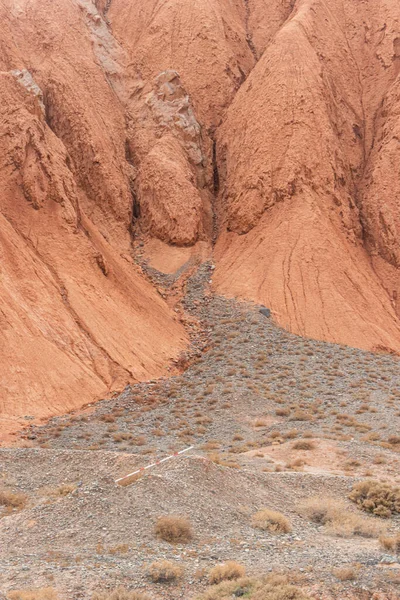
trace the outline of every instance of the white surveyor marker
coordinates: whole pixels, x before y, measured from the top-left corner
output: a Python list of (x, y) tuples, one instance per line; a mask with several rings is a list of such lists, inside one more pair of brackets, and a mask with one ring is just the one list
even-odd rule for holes
[(139, 474), (145, 471), (146, 470), (156, 466), (160, 464), (176, 457), (181, 454), (186, 452), (194, 448), (194, 446), (191, 446), (187, 448), (178, 452), (175, 452), (174, 454), (159, 460), (154, 463), (150, 464), (135, 471), (123, 477), (116, 480), (115, 479), (115, 483), (120, 483), (125, 480), (127, 480), (135, 475)]

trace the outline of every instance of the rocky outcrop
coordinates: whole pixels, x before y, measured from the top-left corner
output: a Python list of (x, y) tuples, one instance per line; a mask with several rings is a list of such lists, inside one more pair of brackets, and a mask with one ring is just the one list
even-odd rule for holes
[(211, 220), (210, 197), (210, 162), (207, 156), (207, 136), (203, 136), (201, 128), (194, 114), (190, 99), (182, 85), (178, 73), (172, 69), (159, 74), (150, 85), (138, 84), (138, 91), (134, 98), (127, 102), (130, 126), (129, 131), (129, 149), (131, 157), (137, 168), (137, 180), (134, 186), (138, 213), (135, 218), (140, 229), (168, 243), (179, 245), (190, 245), (210, 236)]

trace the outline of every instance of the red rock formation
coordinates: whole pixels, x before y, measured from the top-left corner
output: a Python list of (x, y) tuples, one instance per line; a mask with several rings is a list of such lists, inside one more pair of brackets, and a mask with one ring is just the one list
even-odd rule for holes
[(246, 3), (242, 0), (149, 0), (145, 2), (141, 0), (112, 0), (108, 14), (114, 35), (127, 51), (130, 58), (130, 63), (135, 73), (145, 80), (151, 80), (162, 71), (173, 69), (179, 73), (183, 84), (191, 97), (198, 121), (207, 127), (220, 124), (223, 111), (230, 103), (235, 93), (254, 63), (254, 58), (246, 39)]
[(220, 264), (215, 279), (216, 288), (223, 292), (253, 299), (266, 304), (276, 311), (278, 321), (292, 331), (304, 335), (368, 348), (383, 347), (399, 350), (400, 332), (396, 294), (399, 282), (397, 267), (399, 210), (396, 195), (398, 174), (394, 168), (396, 117), (396, 97), (398, 66), (396, 25), (400, 16), (400, 5), (389, 1), (378, 7), (365, 2), (355, 9), (351, 2), (312, 0), (297, 1), (289, 18), (275, 34), (228, 110), (223, 124), (218, 131), (219, 159), (224, 178), (221, 206), (222, 229), (233, 233), (221, 233), (216, 252)]
[(93, 53), (88, 34), (79, 6), (61, 1), (52, 4), (52, 10), (38, 2), (32, 9), (29, 3), (1, 3), (1, 20), (13, 30), (13, 37), (4, 35), (1, 70), (0, 171), (2, 186), (0, 240), (1, 266), (0, 306), (1, 332), (0, 355), (1, 359), (0, 414), (2, 435), (18, 426), (17, 418), (27, 414), (42, 417), (75, 408), (129, 382), (160, 375), (171, 358), (177, 356), (187, 342), (185, 331), (169, 308), (142, 275), (131, 257), (129, 228), (131, 220), (132, 200), (129, 183), (131, 165), (125, 160), (125, 130), (124, 113)]
[(134, 185), (141, 231), (145, 231), (165, 242), (180, 245), (191, 245), (202, 239), (210, 237), (212, 220), (208, 186), (211, 176), (210, 170), (207, 166), (207, 141), (202, 139), (201, 128), (194, 115), (189, 96), (182, 86), (178, 73), (172, 69), (160, 72), (151, 85), (141, 84), (134, 97), (126, 100), (127, 112), (129, 116), (129, 126), (128, 130), (130, 155), (137, 169), (137, 180)]
[[(208, 242), (216, 241), (214, 287), (218, 292), (261, 302), (271, 308), (280, 324), (299, 334), (361, 347), (400, 350), (399, 296), (399, 195), (400, 7), (397, 1), (301, 0), (57, 0), (0, 0), (2, 31), (0, 35), (1, 108), (0, 133), (2, 195), (0, 203), (2, 362), (0, 405), (3, 422), (25, 413), (44, 416), (83, 404), (128, 381), (157, 375), (184, 346), (188, 338), (175, 316), (146, 281), (132, 258), (132, 233), (159, 240), (152, 247), (153, 264), (166, 263), (165, 245), (192, 246), (199, 243), (203, 255)], [(174, 264), (192, 251), (171, 252)], [(157, 260), (156, 249), (163, 253), (163, 261)]]

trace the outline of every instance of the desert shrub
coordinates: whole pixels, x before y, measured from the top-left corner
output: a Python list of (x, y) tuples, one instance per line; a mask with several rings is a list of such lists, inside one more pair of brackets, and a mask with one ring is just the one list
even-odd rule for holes
[(121, 544), (118, 544), (114, 546), (109, 547), (107, 551), (108, 553), (112, 555), (121, 554), (125, 554), (129, 552), (129, 545), (125, 543)]
[(279, 408), (275, 410), (275, 414), (278, 416), (288, 416), (290, 413), (290, 409), (286, 408)]
[(345, 470), (349, 470), (360, 467), (361, 465), (361, 464), (358, 460), (354, 459), (349, 459), (343, 463), (343, 467)]
[(175, 563), (165, 560), (153, 562), (148, 569), (148, 574), (151, 580), (156, 583), (164, 583), (174, 581), (180, 578), (183, 574), (183, 568), (179, 565)]
[(221, 454), (215, 453), (211, 453), (213, 454), (208, 454), (208, 458), (214, 463), (223, 467), (227, 468), (240, 469), (240, 464), (228, 459), (229, 460), (225, 460), (223, 456)]
[(105, 414), (100, 417), (100, 419), (103, 421), (107, 423), (113, 423), (115, 422), (115, 418), (113, 415), (109, 414)]
[(58, 600), (58, 596), (54, 588), (47, 587), (34, 590), (17, 590), (8, 592), (8, 596), (7, 596), (9, 600)]
[(305, 595), (302, 590), (295, 586), (287, 583), (285, 584), (280, 584), (276, 585), (272, 583), (266, 583), (260, 590), (253, 592), (255, 593), (251, 596), (252, 600), (309, 600), (309, 596)]
[(225, 581), (211, 587), (197, 599), (200, 600), (230, 600), (236, 597), (243, 597), (249, 600), (310, 600), (310, 598), (299, 588), (289, 583), (287, 577), (272, 574), (268, 576), (260, 578), (243, 578), (233, 581)]
[(106, 592), (95, 592), (92, 597), (92, 600), (150, 600), (149, 595), (136, 591), (129, 591), (121, 586), (112, 591)]
[(292, 528), (289, 520), (284, 515), (279, 512), (267, 509), (262, 509), (253, 515), (252, 519), (252, 523), (253, 527), (263, 530), (266, 530), (272, 533), (276, 534), (285, 533), (289, 533)]
[(400, 436), (392, 435), (388, 437), (388, 443), (392, 445), (400, 445)]
[(299, 409), (297, 409), (292, 415), (290, 418), (291, 421), (309, 421), (313, 420), (313, 416), (309, 413), (303, 410)]
[(309, 499), (300, 505), (299, 509), (302, 514), (311, 521), (327, 527), (327, 532), (342, 537), (360, 536), (370, 538), (378, 537), (385, 530), (385, 526), (380, 522), (361, 517), (361, 516), (348, 511), (345, 504), (332, 499), (315, 497)]
[(381, 517), (387, 518), (391, 517), (393, 513), (400, 513), (400, 488), (389, 484), (371, 480), (366, 480), (355, 484), (349, 498), (365, 511)]
[(190, 541), (193, 536), (193, 532), (192, 527), (188, 519), (184, 517), (170, 515), (172, 516), (164, 516), (159, 518), (156, 523), (155, 532), (158, 537), (170, 543), (184, 543)]
[(297, 429), (292, 429), (284, 434), (285, 439), (293, 439), (297, 437), (299, 433)]
[(304, 465), (306, 464), (304, 460), (300, 458), (297, 458), (293, 460), (287, 462), (285, 466), (287, 469), (296, 470), (301, 470)]
[(341, 581), (349, 581), (357, 579), (358, 573), (356, 568), (350, 566), (348, 567), (344, 567), (338, 568), (333, 570), (333, 575), (338, 579)]
[(217, 584), (223, 581), (227, 581), (236, 580), (244, 577), (245, 573), (245, 567), (234, 561), (227, 561), (227, 562), (216, 566), (211, 569), (208, 575), (209, 582), (212, 584)]
[(312, 441), (306, 440), (302, 439), (304, 440), (299, 440), (295, 442), (292, 446), (293, 449), (298, 450), (304, 450), (309, 451), (315, 449), (315, 445)]
[(390, 537), (386, 536), (381, 536), (379, 539), (380, 543), (382, 547), (389, 551), (393, 552), (397, 554), (400, 554), (400, 533), (399, 533), (394, 536)]
[(21, 510), (25, 506), (27, 502), (27, 498), (25, 494), (17, 492), (17, 493), (13, 492), (9, 490), (0, 490), (0, 506), (3, 506), (10, 510), (15, 509)]
[(62, 484), (56, 488), (49, 488), (45, 490), (47, 494), (48, 495), (57, 497), (57, 496), (61, 497), (66, 496), (73, 492), (76, 488), (76, 485), (72, 484), (64, 484), (66, 483)]
[(300, 512), (311, 521), (318, 524), (325, 525), (333, 519), (336, 512), (337, 504), (334, 500), (315, 497), (316, 498), (311, 498), (304, 502), (300, 506)]

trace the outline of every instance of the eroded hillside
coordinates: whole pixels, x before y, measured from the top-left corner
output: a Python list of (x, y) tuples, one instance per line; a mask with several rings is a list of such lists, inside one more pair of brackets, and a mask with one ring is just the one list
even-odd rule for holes
[(1, 274), (2, 366), (0, 399), (2, 431), (16, 429), (21, 414), (44, 417), (82, 405), (128, 383), (157, 376), (187, 346), (188, 338), (173, 299), (163, 298), (141, 269), (138, 257), (150, 258), (160, 271), (175, 272), (187, 261), (213, 256), (216, 268), (212, 278), (215, 292), (259, 302), (271, 308), (277, 322), (296, 334), (368, 349), (400, 350), (399, 293), (399, 126), (400, 5), (394, 0), (356, 2), (348, 0), (147, 0), (71, 0), (1, 0), (0, 70), (1, 74)]

